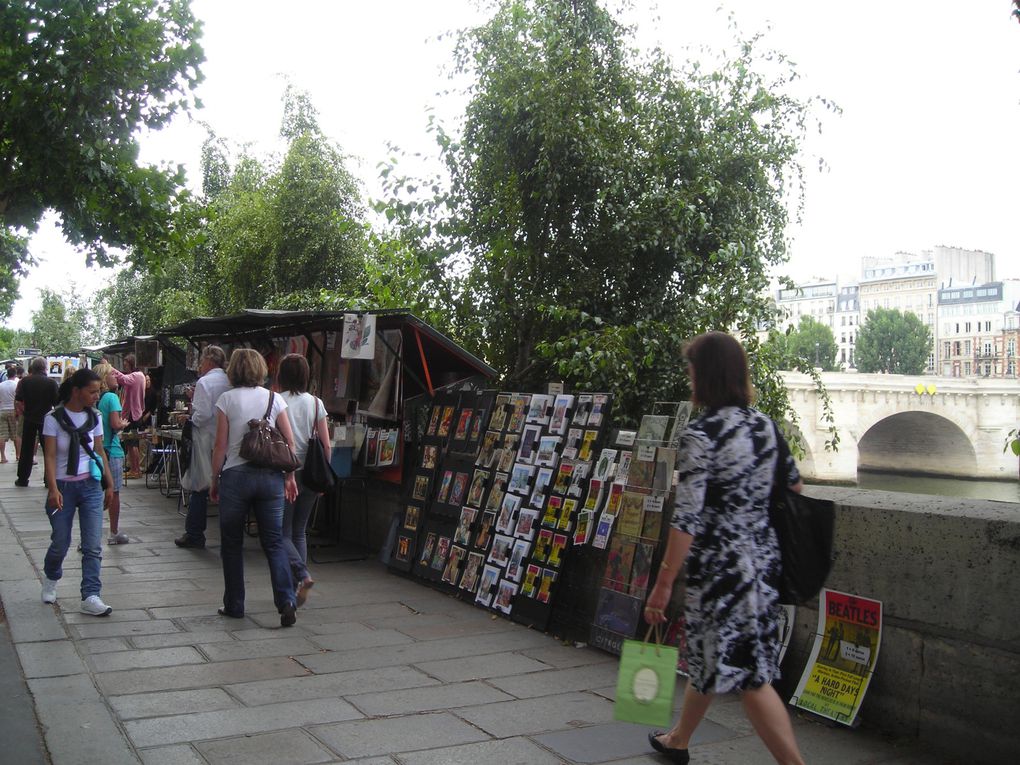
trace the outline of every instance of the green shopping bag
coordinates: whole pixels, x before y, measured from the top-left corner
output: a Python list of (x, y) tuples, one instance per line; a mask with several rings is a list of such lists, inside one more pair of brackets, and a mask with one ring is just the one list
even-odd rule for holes
[(652, 631), (650, 626), (644, 640), (625, 640), (620, 659), (614, 714), (615, 720), (668, 728), (672, 723), (678, 653), (677, 647), (661, 645), (661, 634), (656, 626), (656, 643), (649, 643), (648, 639)]

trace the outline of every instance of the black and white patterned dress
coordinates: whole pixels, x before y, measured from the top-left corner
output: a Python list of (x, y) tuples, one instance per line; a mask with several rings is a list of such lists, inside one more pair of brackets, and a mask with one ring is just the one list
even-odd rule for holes
[[(772, 419), (752, 408), (724, 407), (706, 411), (685, 430), (678, 455), (679, 480), (672, 526), (694, 537), (686, 563), (686, 613), (690, 677), (695, 689), (702, 693), (721, 693), (757, 687), (779, 678), (778, 658), (780, 645), (778, 596), (776, 585), (780, 559), (776, 537), (768, 521), (768, 507), (777, 458), (777, 444)], [(801, 479), (791, 456), (785, 468), (787, 484), (793, 485)]]

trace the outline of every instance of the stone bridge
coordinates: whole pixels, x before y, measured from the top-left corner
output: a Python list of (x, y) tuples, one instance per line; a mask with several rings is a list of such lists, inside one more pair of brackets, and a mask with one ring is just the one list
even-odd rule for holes
[(837, 452), (827, 451), (824, 446), (830, 436), (819, 397), (809, 376), (799, 373), (782, 373), (799, 420), (797, 429), (807, 454), (799, 461), (805, 477), (826, 481), (856, 481), (858, 468), (953, 477), (996, 479), (1018, 478), (1018, 459), (1010, 452), (1002, 453), (1007, 433), (1020, 425), (1020, 380), (971, 379), (875, 374), (822, 373), (822, 381), (830, 396), (840, 440)]

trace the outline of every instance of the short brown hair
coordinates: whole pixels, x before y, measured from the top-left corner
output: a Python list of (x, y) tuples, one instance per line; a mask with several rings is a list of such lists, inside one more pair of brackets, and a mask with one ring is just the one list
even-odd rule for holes
[(288, 354), (280, 362), (277, 375), (277, 380), (281, 390), (296, 394), (307, 392), (310, 372), (308, 363), (304, 356), (299, 354)]
[(723, 332), (713, 331), (701, 335), (690, 341), (684, 349), (684, 355), (694, 372), (692, 397), (695, 403), (708, 408), (728, 406), (748, 407), (752, 404), (754, 396), (749, 374), (747, 357), (742, 345), (732, 336)]
[(258, 351), (247, 348), (238, 348), (232, 352), (227, 369), (227, 375), (230, 382), (234, 387), (257, 387), (263, 383), (268, 373), (268, 367), (263, 357)]
[(136, 358), (134, 354), (128, 354), (123, 357), (123, 366), (131, 372), (136, 371), (137, 369), (136, 362)]

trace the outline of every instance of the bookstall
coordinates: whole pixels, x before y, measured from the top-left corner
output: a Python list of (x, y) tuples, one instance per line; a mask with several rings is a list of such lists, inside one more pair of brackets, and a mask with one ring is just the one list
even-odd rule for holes
[(597, 392), (565, 393), (555, 385), (545, 394), (451, 389), (436, 396), (423, 422), (389, 566), (426, 581), (478, 607), (494, 610), (518, 622), (571, 640), (590, 642), (612, 651), (636, 632), (652, 566), (664, 542), (664, 520), (672, 491), (677, 439), (686, 422), (687, 405), (657, 405), (670, 413), (645, 416), (638, 431), (617, 431), (610, 428), (611, 395)]
[[(292, 352), (306, 355), (311, 371), (308, 390), (322, 399), (330, 419), (335, 468), (343, 486), (356, 481), (365, 517), (350, 520), (357, 529), (345, 525), (337, 530), (373, 550), (383, 545), (409, 467), (405, 464), (412, 428), (407, 425), (416, 415), (423, 401), (427, 401), (446, 385), (481, 385), (496, 374), (494, 370), (450, 339), (404, 309), (359, 312), (249, 310), (223, 317), (197, 318), (160, 331), (162, 336), (183, 338), (186, 368), (196, 370), (201, 349), (208, 344), (218, 344), (229, 354), (234, 348), (247, 347), (260, 351), (268, 363), (270, 384), (282, 357)], [(342, 496), (340, 490), (331, 498), (336, 516), (347, 524), (339, 506)]]

